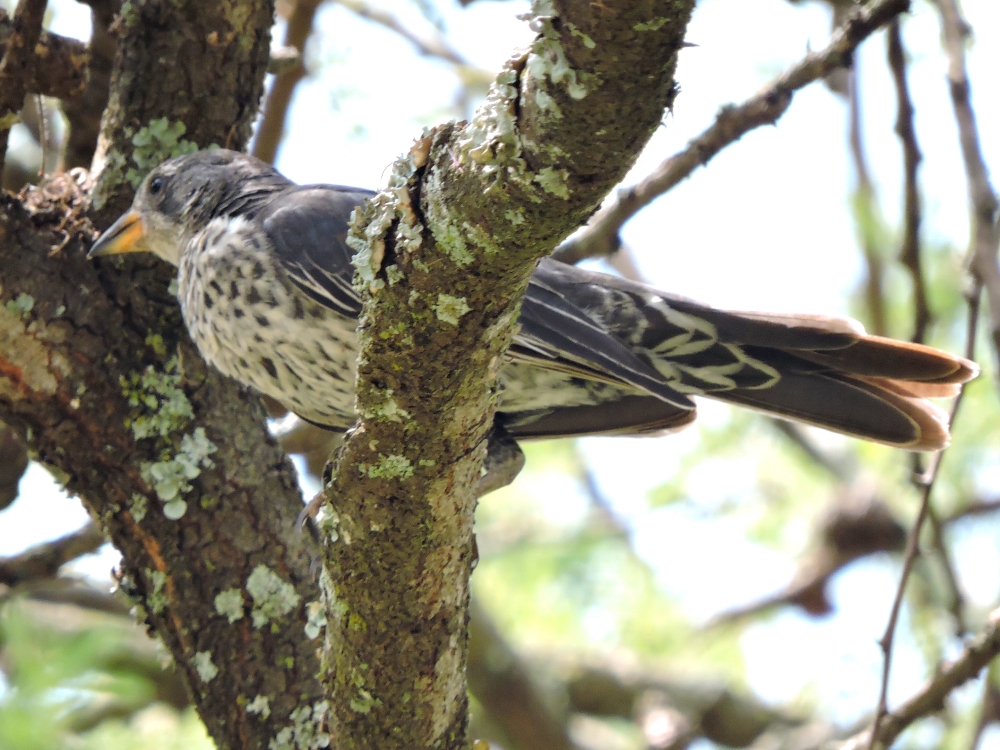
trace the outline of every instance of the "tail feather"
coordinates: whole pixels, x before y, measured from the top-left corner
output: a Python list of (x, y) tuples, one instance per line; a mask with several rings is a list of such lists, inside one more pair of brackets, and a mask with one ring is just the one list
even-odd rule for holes
[(770, 388), (747, 390), (739, 389), (711, 394), (714, 398), (870, 441), (914, 451), (934, 451), (946, 447), (949, 441), (947, 414), (932, 402), (900, 394), (881, 385), (840, 374), (821, 375), (788, 373)]
[[(815, 315), (792, 315), (718, 310), (644, 285), (549, 261), (542, 261), (530, 283), (521, 318), (522, 331), (512, 352), (519, 364), (559, 372), (566, 392), (588, 394), (583, 400), (562, 394), (540, 411), (534, 405), (543, 402), (527, 382), (505, 394), (506, 417), (517, 421), (525, 436), (593, 432), (641, 434), (650, 430), (679, 428), (693, 419), (693, 404), (686, 396), (702, 396), (729, 402), (868, 440), (915, 451), (939, 450), (949, 444), (948, 421), (944, 411), (927, 399), (956, 396), (961, 386), (979, 373), (975, 363), (930, 347), (868, 335), (856, 320)], [(613, 387), (591, 397), (581, 383), (595, 380)], [(654, 396), (666, 405), (651, 409)]]

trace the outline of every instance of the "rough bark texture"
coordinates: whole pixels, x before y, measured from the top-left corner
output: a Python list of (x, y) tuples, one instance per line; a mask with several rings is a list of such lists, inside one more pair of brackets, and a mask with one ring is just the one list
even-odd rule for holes
[(627, 171), (672, 102), (676, 89), (673, 72), (693, 2), (645, 2), (611, 7), (601, 3), (535, 2), (532, 26), (539, 34), (528, 54), (513, 59), (500, 74), (487, 101), (470, 123), (439, 128), (426, 134), (394, 168), (389, 188), (377, 197), (353, 229), (359, 273), (367, 291), (360, 329), (362, 349), (358, 379), (358, 406), (362, 421), (344, 445), (332, 487), (327, 553), (328, 682), (332, 696), (332, 723), (341, 748), (465, 747), (468, 578), (477, 557), (472, 532), (474, 492), (495, 407), (495, 378), (513, 335), (519, 302), (535, 263), (592, 213), (605, 194)]
[[(308, 747), (322, 732), (325, 705), (319, 681), (315, 622), (306, 628), (318, 591), (309, 567), (316, 552), (295, 527), (301, 501), (293, 469), (267, 432), (259, 399), (205, 366), (187, 338), (169, 283), (174, 270), (150, 258), (89, 262), (83, 256), (95, 233), (85, 214), (85, 192), (66, 174), (43, 186), (0, 202), (0, 418), (19, 430), (39, 458), (62, 474), (123, 554), (122, 585), (136, 600), (137, 610), (171, 651), (218, 748)], [(130, 4), (136, 16), (123, 19), (113, 78), (114, 95), (104, 121), (99, 223), (131, 199), (129, 172), (177, 145), (148, 138), (137, 147), (132, 137), (158, 118), (187, 124), (184, 139), (242, 147), (257, 109), (267, 57), (272, 8), (267, 2), (183, 3), (151, 0)], [(190, 474), (188, 490), (176, 473)]]

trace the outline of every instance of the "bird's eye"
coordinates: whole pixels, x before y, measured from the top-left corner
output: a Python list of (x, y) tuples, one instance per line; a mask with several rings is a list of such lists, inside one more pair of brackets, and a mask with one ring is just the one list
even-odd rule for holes
[(163, 178), (159, 176), (155, 176), (150, 182), (148, 188), (150, 194), (155, 195), (159, 193), (162, 190), (164, 182)]

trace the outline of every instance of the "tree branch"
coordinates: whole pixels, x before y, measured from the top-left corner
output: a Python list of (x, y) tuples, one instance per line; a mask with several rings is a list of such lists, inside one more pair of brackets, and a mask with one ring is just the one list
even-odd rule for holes
[(295, 49), (299, 53), (296, 61), (283, 72), (275, 76), (267, 96), (262, 119), (253, 143), (253, 155), (266, 162), (273, 163), (284, 133), (288, 109), (296, 86), (306, 74), (303, 55), (306, 42), (311, 35), (316, 11), (324, 0), (294, 0), (292, 10), (287, 20), (287, 24), (284, 45)]
[(848, 19), (834, 34), (829, 45), (823, 50), (810, 54), (761, 92), (739, 106), (728, 106), (721, 109), (713, 125), (689, 143), (687, 148), (666, 160), (652, 174), (637, 185), (620, 190), (615, 199), (595, 214), (586, 228), (564, 243), (553, 253), (553, 257), (567, 263), (576, 263), (585, 258), (612, 255), (620, 245), (619, 232), (624, 223), (642, 208), (689, 176), (697, 167), (705, 165), (724, 148), (755, 128), (776, 122), (790, 105), (794, 92), (841, 67), (850, 65), (854, 50), (862, 41), (901, 13), (909, 10), (909, 0), (880, 0), (857, 8)]
[(925, 340), (927, 328), (932, 321), (920, 251), (921, 203), (918, 182), (918, 171), (922, 156), (916, 137), (914, 125), (914, 110), (907, 81), (906, 56), (898, 19), (889, 24), (887, 40), (887, 58), (896, 91), (898, 105), (895, 129), (902, 147), (904, 160), (904, 230), (899, 258), (910, 274), (913, 287), (914, 309), (914, 330), (911, 340), (920, 344)]
[[(26, 93), (34, 93), (62, 99), (75, 95), (83, 88), (87, 74), (90, 55), (87, 46), (77, 40), (42, 31), (35, 46), (36, 62), (33, 72), (25, 85)], [(0, 8), (0, 55), (4, 55), (14, 28), (13, 21)]]
[[(326, 528), (329, 691), (332, 695), (333, 730), (343, 748), (466, 747), (466, 686), (468, 578), (475, 560), (472, 527), (475, 491), (496, 404), (495, 379), (513, 335), (519, 302), (536, 262), (586, 218), (625, 172), (657, 126), (676, 93), (673, 71), (693, 2), (657, 2), (608, 10), (606, 5), (538, 2), (531, 24), (539, 33), (530, 51), (511, 60), (499, 75), (485, 103), (469, 124), (443, 126), (426, 133), (394, 167), (389, 186), (370, 203), (351, 231), (366, 299), (358, 332), (361, 348), (356, 401), (361, 420), (341, 450), (336, 475), (328, 493), (333, 521)], [(623, 95), (631, 102), (629, 118), (619, 117)]]
[(971, 89), (965, 66), (965, 45), (970, 29), (962, 17), (954, 0), (937, 0), (942, 20), (944, 47), (949, 59), (948, 81), (967, 176), (972, 218), (969, 264), (971, 272), (985, 288), (990, 311), (991, 331), (995, 354), (1000, 358), (1000, 265), (997, 254), (1000, 243), (1000, 227), (997, 222), (998, 203), (982, 156), (975, 116), (971, 104)]
[(98, 525), (92, 522), (77, 531), (41, 545), (33, 547), (18, 555), (6, 558), (0, 558), (0, 583), (12, 587), (26, 581), (54, 576), (62, 565), (78, 557), (95, 551), (103, 545), (106, 540)]
[(962, 653), (955, 661), (941, 669), (924, 688), (893, 712), (885, 715), (873, 726), (843, 742), (827, 745), (827, 750), (860, 750), (874, 746), (888, 748), (903, 731), (915, 721), (940, 710), (949, 694), (959, 686), (976, 677), (1000, 652), (1000, 612), (994, 612), (986, 628), (966, 646)]
[(47, 0), (23, 0), (17, 5), (11, 24), (11, 31), (7, 40), (7, 47), (0, 62), (0, 173), (3, 168), (10, 129), (16, 121), (16, 113), (21, 110), (28, 88), (28, 83), (35, 78), (36, 48), (41, 32)]

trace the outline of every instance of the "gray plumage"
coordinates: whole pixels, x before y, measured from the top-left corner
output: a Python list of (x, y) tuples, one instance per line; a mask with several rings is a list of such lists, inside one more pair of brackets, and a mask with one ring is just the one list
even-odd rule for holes
[[(695, 419), (693, 396), (708, 396), (870, 440), (913, 450), (937, 450), (948, 442), (946, 417), (925, 397), (948, 396), (978, 372), (975, 364), (929, 347), (867, 336), (856, 321), (835, 318), (721, 311), (629, 281), (543, 259), (532, 279), (521, 311), (521, 328), (500, 377), (502, 390), (497, 422), (516, 438), (601, 434), (639, 434), (681, 428)], [(355, 422), (356, 323), (361, 304), (352, 284), (351, 252), (345, 243), (351, 211), (372, 194), (368, 191), (328, 185), (296, 186), (267, 165), (247, 155), (217, 149), (171, 159), (150, 173), (138, 191), (131, 211), (96, 243), (91, 255), (146, 249), (178, 266), (178, 290), (185, 322), (202, 355), (225, 373), (273, 397), (305, 419), (341, 431)]]

